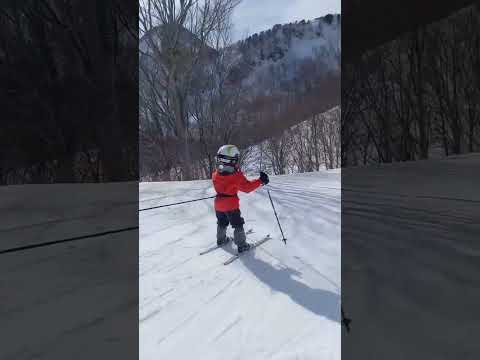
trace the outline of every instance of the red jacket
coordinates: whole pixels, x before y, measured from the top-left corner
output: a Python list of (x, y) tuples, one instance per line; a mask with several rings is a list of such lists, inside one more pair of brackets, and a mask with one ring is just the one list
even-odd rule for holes
[[(260, 179), (249, 181), (240, 170), (230, 174), (221, 174), (217, 171), (215, 171), (212, 176), (213, 185), (218, 195), (215, 199), (215, 211), (225, 212), (239, 209), (239, 204), (238, 191), (240, 191), (248, 193), (256, 189), (262, 185)], [(226, 197), (220, 195), (233, 195), (234, 196)]]

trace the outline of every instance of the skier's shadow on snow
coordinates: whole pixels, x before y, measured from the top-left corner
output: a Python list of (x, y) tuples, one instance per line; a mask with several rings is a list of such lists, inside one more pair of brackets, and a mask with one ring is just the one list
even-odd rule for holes
[[(244, 255), (237, 260), (242, 262), (246, 268), (250, 270), (258, 279), (270, 287), (272, 290), (284, 293), (288, 296), (295, 302), (313, 313), (327, 318), (340, 323), (340, 298), (339, 294), (327, 290), (312, 288), (302, 282), (295, 279), (294, 277), (301, 277), (302, 273), (292, 268), (283, 265), (279, 269), (255, 256), (256, 248), (252, 252)], [(234, 253), (233, 248), (226, 251)]]

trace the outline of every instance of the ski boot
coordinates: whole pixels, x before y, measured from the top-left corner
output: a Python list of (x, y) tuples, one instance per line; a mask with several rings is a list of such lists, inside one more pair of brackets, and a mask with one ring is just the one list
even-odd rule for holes
[(217, 239), (217, 246), (223, 246), (230, 242), (232, 239), (230, 237), (226, 236), (222, 239)]
[(238, 227), (234, 229), (234, 241), (237, 246), (238, 250), (238, 254), (249, 250), (251, 246), (250, 244), (246, 242), (246, 235), (244, 230), (243, 227)]
[(226, 236), (226, 232), (227, 228), (225, 227), (217, 226), (217, 246), (222, 246), (228, 243), (231, 239), (230, 237)]
[(238, 247), (238, 253), (241, 253), (247, 251), (251, 248), (251, 244), (247, 243), (243, 244), (239, 246)]

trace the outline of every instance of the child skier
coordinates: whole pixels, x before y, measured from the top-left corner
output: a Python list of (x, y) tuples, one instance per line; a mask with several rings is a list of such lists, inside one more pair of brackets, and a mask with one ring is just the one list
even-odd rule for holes
[(237, 247), (239, 253), (250, 249), (250, 244), (246, 242), (246, 235), (243, 227), (244, 223), (239, 207), (238, 191), (249, 193), (261, 186), (269, 183), (268, 175), (260, 171), (260, 178), (253, 181), (249, 181), (240, 170), (238, 162), (240, 153), (237, 147), (233, 145), (224, 145), (217, 151), (217, 169), (212, 176), (213, 185), (217, 193), (215, 200), (215, 208), (217, 220), (217, 245), (221, 246), (225, 244), (230, 240), (226, 235), (226, 231), (229, 224), (234, 228), (234, 236), (233, 240)]

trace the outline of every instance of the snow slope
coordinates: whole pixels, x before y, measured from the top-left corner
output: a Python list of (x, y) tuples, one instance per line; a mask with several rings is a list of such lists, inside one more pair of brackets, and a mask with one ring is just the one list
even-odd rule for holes
[[(269, 233), (274, 238), (228, 266), (222, 264), (235, 251), (233, 245), (199, 257), (199, 252), (214, 244), (216, 223), (212, 200), (204, 201), (140, 212), (139, 275), (139, 321), (140, 359), (206, 359), (210, 360), (255, 359), (340, 359), (340, 218), (340, 171), (335, 171), (272, 177), (270, 185), (253, 193), (241, 195), (241, 206), (247, 229), (253, 228), (255, 232), (247, 237), (251, 242)], [(214, 194), (210, 181), (140, 183), (140, 209), (148, 207), (207, 196)], [(265, 188), (270, 188), (288, 243), (283, 244)]]

